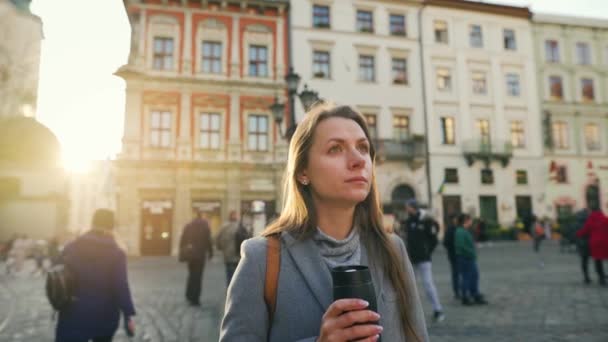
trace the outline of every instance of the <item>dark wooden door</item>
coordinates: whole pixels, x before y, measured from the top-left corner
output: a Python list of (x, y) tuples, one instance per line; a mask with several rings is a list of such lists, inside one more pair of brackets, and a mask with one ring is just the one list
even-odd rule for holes
[(170, 255), (171, 251), (172, 237), (172, 208), (165, 205), (153, 205), (147, 205), (142, 208), (142, 220), (140, 236), (140, 249), (141, 255), (151, 256), (156, 255)]

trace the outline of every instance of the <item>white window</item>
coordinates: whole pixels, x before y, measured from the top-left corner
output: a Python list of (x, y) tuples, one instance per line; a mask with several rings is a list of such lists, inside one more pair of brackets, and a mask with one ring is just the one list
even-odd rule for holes
[(582, 78), (581, 81), (581, 96), (583, 101), (586, 102), (591, 102), (595, 100), (594, 91), (594, 83), (593, 79), (589, 78)]
[(268, 54), (266, 46), (254, 45), (249, 45), (249, 75), (257, 77), (268, 77)]
[(326, 51), (313, 51), (313, 77), (317, 78), (328, 79), (330, 78), (330, 53)]
[(359, 80), (367, 82), (375, 82), (375, 65), (374, 56), (368, 55), (359, 55)]
[(451, 89), (451, 78), (450, 69), (442, 67), (436, 69), (437, 89), (441, 91), (450, 91)]
[(553, 146), (558, 149), (568, 149), (568, 123), (561, 121), (557, 121), (553, 123), (552, 128), (553, 142)]
[(591, 53), (590, 48), (588, 43), (581, 42), (577, 42), (576, 45), (576, 49), (577, 63), (581, 65), (590, 65), (591, 63)]
[(434, 22), (434, 26), (435, 42), (437, 43), (444, 44), (448, 44), (448, 26), (446, 21), (439, 20), (435, 20)]
[(409, 137), (409, 117), (406, 115), (393, 115), (393, 136), (395, 140), (400, 141), (406, 141)]
[(447, 145), (455, 145), (455, 122), (453, 117), (449, 116), (440, 118), (441, 122), (441, 132), (442, 144)]
[(550, 98), (553, 100), (562, 100), (563, 98), (563, 93), (562, 78), (559, 76), (553, 75), (549, 77), (549, 82)]
[(221, 125), (221, 119), (220, 114), (216, 113), (201, 113), (199, 119), (200, 119), (199, 138), (199, 147), (205, 149), (220, 149)]
[(357, 15), (356, 19), (357, 31), (360, 32), (373, 33), (374, 31), (373, 20), (373, 14), (371, 11), (361, 10), (357, 10)]
[(173, 48), (174, 50), (173, 38), (163, 37), (154, 37), (153, 64), (153, 68), (157, 70), (173, 70)]
[(511, 29), (504, 29), (503, 32), (503, 39), (504, 49), (507, 50), (516, 50), (516, 40), (515, 31)]
[(482, 27), (479, 25), (471, 25), (470, 28), (470, 46), (472, 47), (476, 47), (480, 48), (483, 47), (483, 40)]
[(202, 68), (204, 73), (222, 73), (222, 43), (213, 41), (204, 41), (202, 45)]
[(587, 150), (591, 151), (595, 151), (600, 150), (601, 146), (600, 145), (600, 132), (598, 124), (593, 123), (589, 123), (585, 125), (584, 133), (585, 135), (585, 141)]
[(545, 43), (545, 51), (546, 61), (549, 62), (554, 63), (558, 63), (560, 59), (559, 54), (559, 46), (557, 41), (555, 40), (546, 40)]
[(479, 136), (482, 144), (487, 145), (489, 145), (491, 140), (490, 127), (490, 121), (487, 119), (477, 119), (476, 124), (476, 128), (477, 126)]
[(404, 15), (390, 14), (389, 21), (389, 30), (391, 35), (406, 36), (406, 24), (405, 17)]
[(520, 95), (520, 79), (518, 74), (514, 73), (508, 73), (506, 76), (507, 95), (515, 97), (519, 97)]
[(329, 6), (317, 5), (313, 5), (313, 27), (318, 28), (330, 28), (330, 10)]
[(269, 132), (268, 117), (265, 115), (249, 115), (248, 120), (248, 149), (251, 151), (268, 151), (268, 140)]
[(163, 148), (171, 146), (171, 130), (172, 132), (171, 123), (172, 119), (171, 112), (165, 111), (152, 111), (150, 119), (150, 146), (157, 147), (163, 147)]
[(525, 147), (525, 131), (523, 121), (517, 120), (513, 121), (512, 120), (510, 124), (511, 136), (511, 143), (513, 147), (517, 148), (521, 148)]
[(479, 95), (483, 95), (487, 94), (487, 85), (486, 74), (483, 72), (473, 72), (472, 75), (472, 89), (473, 93)]
[(392, 58), (392, 76), (393, 84), (401, 84), (408, 85), (407, 58)]

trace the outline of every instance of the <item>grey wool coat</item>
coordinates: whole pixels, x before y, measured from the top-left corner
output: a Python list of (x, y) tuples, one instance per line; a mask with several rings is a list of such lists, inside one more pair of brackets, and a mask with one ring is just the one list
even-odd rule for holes
[[(266, 237), (257, 237), (245, 241), (241, 249), (242, 257), (229, 287), (226, 300), (225, 313), (221, 326), (220, 342), (239, 342), (243, 341), (276, 342), (314, 342), (318, 338), (322, 316), (333, 301), (331, 273), (321, 256), (318, 248), (312, 239), (296, 240), (290, 233), (285, 232), (281, 233), (281, 254), (276, 306), (271, 329), (269, 330), (268, 314), (264, 299), (265, 274), (266, 270)], [(369, 264), (368, 254), (362, 243), (361, 264), (370, 266), (378, 303), (378, 311), (381, 316), (380, 323), (383, 327), (382, 340), (388, 342), (405, 341), (399, 317), (397, 298), (389, 279), (380, 269)], [(413, 305), (408, 309), (417, 333), (426, 342), (428, 338), (423, 311), (417, 292), (414, 273), (402, 240), (392, 233), (390, 236), (406, 265), (406, 274), (409, 285), (414, 291)]]

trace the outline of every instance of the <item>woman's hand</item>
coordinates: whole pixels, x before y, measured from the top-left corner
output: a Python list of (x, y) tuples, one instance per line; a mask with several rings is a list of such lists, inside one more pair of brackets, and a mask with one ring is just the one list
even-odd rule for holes
[(328, 308), (324, 315), (323, 315), (319, 338), (316, 342), (342, 342), (354, 340), (361, 341), (377, 341), (379, 335), (382, 331), (382, 327), (376, 324), (369, 323), (379, 321), (380, 315), (370, 310), (366, 310), (369, 304), (365, 301), (358, 299), (341, 299), (333, 302)]
[(135, 334), (135, 323), (132, 316), (130, 317), (128, 317), (125, 321), (125, 331), (128, 337), (133, 337)]

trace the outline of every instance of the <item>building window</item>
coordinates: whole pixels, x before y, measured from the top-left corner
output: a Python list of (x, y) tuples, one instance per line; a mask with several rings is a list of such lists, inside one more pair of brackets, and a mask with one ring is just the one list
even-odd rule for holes
[(437, 89), (441, 91), (450, 91), (451, 89), (451, 77), (450, 70), (447, 68), (438, 68), (436, 69), (437, 81)]
[(202, 49), (203, 53), (202, 58), (203, 73), (222, 73), (222, 44), (219, 42), (204, 41)]
[(494, 184), (493, 170), (488, 168), (486, 168), (481, 170), (481, 183), (484, 184), (489, 185)]
[(555, 40), (546, 40), (545, 43), (545, 49), (546, 61), (549, 62), (554, 63), (558, 63), (559, 61), (559, 46), (557, 41)]
[(150, 145), (154, 147), (163, 147), (163, 148), (171, 146), (171, 112), (165, 111), (152, 111), (151, 114), (150, 137)]
[(515, 31), (511, 29), (504, 29), (503, 32), (503, 37), (504, 49), (507, 50), (516, 50), (516, 42)]
[(479, 48), (483, 47), (483, 40), (482, 29), (480, 25), (471, 25), (470, 28), (470, 46)]
[(511, 143), (513, 147), (517, 148), (521, 148), (525, 147), (525, 131), (523, 121), (522, 121), (516, 120), (518, 121), (511, 121), (510, 125), (511, 135)]
[(407, 58), (392, 58), (392, 74), (393, 84), (400, 84), (407, 85), (408, 83), (407, 62)]
[(366, 120), (371, 140), (373, 141), (377, 139), (378, 138), (377, 131), (377, 116), (374, 114), (364, 114), (364, 116)]
[(359, 55), (359, 80), (367, 82), (375, 82), (375, 69), (374, 56), (366, 55)]
[(579, 43), (576, 43), (576, 49), (577, 63), (581, 65), (590, 65), (591, 63), (591, 55), (590, 48), (588, 43), (581, 42), (577, 42)]
[(563, 98), (562, 78), (559, 76), (550, 76), (549, 79), (550, 94), (550, 98), (553, 100), (562, 100)]
[(582, 81), (581, 82), (582, 100), (586, 102), (589, 101), (594, 101), (595, 97), (594, 96), (594, 84), (593, 79), (588, 78), (584, 78), (580, 80)]
[(444, 171), (444, 182), (450, 184), (456, 184), (459, 182), (458, 169), (456, 168), (445, 168)]
[(406, 16), (402, 15), (391, 14), (389, 20), (390, 24), (390, 34), (393, 35), (402, 36), (406, 36), (406, 28), (405, 17)]
[(452, 117), (441, 117), (441, 130), (442, 144), (447, 145), (454, 145), (455, 143), (455, 125), (454, 118)]
[(565, 165), (558, 165), (556, 169), (556, 182), (561, 184), (568, 183), (568, 173), (567, 166)]
[(435, 42), (438, 43), (444, 44), (448, 44), (448, 29), (447, 22), (445, 21), (439, 20), (435, 20), (434, 23), (434, 28)]
[(318, 28), (330, 28), (330, 10), (329, 6), (315, 5), (313, 5), (313, 27)]
[(490, 131), (490, 123), (488, 119), (477, 119), (476, 124), (481, 142), (484, 145), (489, 145), (490, 143), (491, 138)]
[(313, 76), (317, 78), (330, 79), (330, 56), (329, 52), (325, 51), (313, 51)]
[(553, 142), (553, 146), (558, 149), (568, 149), (568, 123), (561, 121), (557, 121), (553, 123), (552, 128)]
[(395, 140), (400, 141), (406, 141), (409, 137), (409, 117), (406, 115), (393, 115), (393, 136)]
[(526, 185), (528, 184), (527, 171), (525, 170), (516, 170), (516, 184), (521, 185)]
[(519, 75), (514, 73), (510, 73), (506, 75), (507, 95), (510, 96), (515, 97), (519, 97), (520, 95), (520, 82)]
[(357, 27), (357, 31), (360, 32), (374, 33), (373, 22), (373, 13), (370, 11), (361, 10), (357, 10), (357, 21), (356, 19)]
[(473, 93), (479, 95), (483, 95), (487, 94), (487, 87), (486, 74), (483, 72), (473, 72), (472, 75), (472, 89)]
[(221, 134), (220, 131), (221, 127), (220, 120), (220, 114), (216, 113), (201, 113), (199, 119), (200, 117), (199, 140), (199, 147), (205, 149), (220, 149), (220, 138)]
[(161, 37), (155, 37), (154, 40), (153, 68), (157, 70), (173, 70), (173, 38)]
[(584, 135), (585, 133), (585, 141), (587, 150), (591, 151), (595, 151), (600, 150), (600, 137), (599, 126), (594, 123), (589, 123), (585, 125)]
[(251, 151), (268, 151), (268, 117), (264, 115), (249, 115), (248, 120), (248, 149)]
[(268, 61), (267, 46), (251, 45), (249, 47), (249, 75), (257, 77), (268, 77)]

